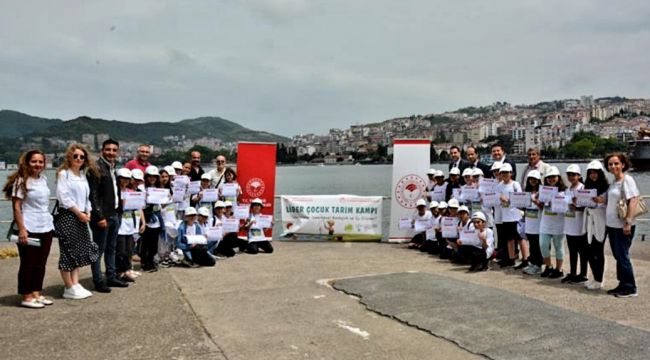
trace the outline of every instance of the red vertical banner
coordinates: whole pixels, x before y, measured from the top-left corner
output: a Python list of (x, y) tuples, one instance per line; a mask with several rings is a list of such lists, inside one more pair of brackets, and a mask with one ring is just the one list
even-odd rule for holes
[[(242, 194), (239, 202), (242, 204), (249, 204), (254, 198), (260, 198), (264, 203), (262, 213), (266, 215), (274, 215), (274, 209), (275, 184), (276, 172), (276, 153), (277, 147), (276, 143), (267, 143), (239, 142), (237, 149), (237, 180), (242, 189)], [(264, 230), (267, 238), (272, 238), (272, 228)]]

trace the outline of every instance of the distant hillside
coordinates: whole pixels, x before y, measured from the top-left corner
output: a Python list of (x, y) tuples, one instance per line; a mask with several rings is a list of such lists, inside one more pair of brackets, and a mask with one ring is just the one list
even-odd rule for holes
[(62, 120), (56, 119), (49, 119), (32, 116), (22, 113), (10, 110), (0, 110), (0, 123), (1, 125), (0, 136), (11, 138), (23, 136), (35, 132), (40, 132), (52, 126), (57, 125), (62, 123)]
[(0, 137), (12, 137), (23, 136), (27, 138), (40, 136), (47, 137), (57, 137), (65, 140), (70, 139), (81, 140), (82, 134), (107, 134), (116, 139), (124, 141), (147, 142), (154, 144), (161, 144), (164, 136), (183, 136), (187, 139), (195, 139), (203, 137), (212, 137), (220, 139), (225, 142), (248, 141), (281, 142), (288, 142), (288, 138), (266, 132), (252, 130), (228, 120), (217, 117), (205, 117), (183, 120), (179, 122), (165, 122), (135, 123), (113, 120), (96, 119), (84, 116), (72, 120), (64, 121), (39, 118), (13, 111), (3, 110), (0, 114), (0, 122), (3, 126)]

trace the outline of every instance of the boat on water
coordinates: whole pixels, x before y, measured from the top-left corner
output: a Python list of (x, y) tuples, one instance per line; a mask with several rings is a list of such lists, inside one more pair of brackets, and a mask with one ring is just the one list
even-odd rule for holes
[(645, 127), (641, 127), (638, 132), (637, 139), (628, 141), (630, 158), (632, 164), (633, 169), (639, 171), (646, 170), (650, 170), (650, 129)]

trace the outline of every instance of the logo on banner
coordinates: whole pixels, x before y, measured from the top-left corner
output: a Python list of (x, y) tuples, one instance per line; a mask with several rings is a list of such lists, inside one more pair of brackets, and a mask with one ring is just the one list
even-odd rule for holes
[(423, 198), (424, 193), (423, 191), (426, 187), (426, 182), (419, 176), (414, 174), (410, 174), (403, 177), (397, 182), (395, 190), (395, 196), (397, 201), (402, 207), (411, 209), (415, 207), (417, 200)]
[(252, 198), (257, 198), (263, 195), (265, 190), (265, 185), (264, 181), (260, 178), (256, 177), (253, 177), (247, 182), (245, 187), (247, 195)]

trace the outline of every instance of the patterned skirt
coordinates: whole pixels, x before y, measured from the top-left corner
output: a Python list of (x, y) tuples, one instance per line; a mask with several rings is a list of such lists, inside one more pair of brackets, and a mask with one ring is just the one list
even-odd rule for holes
[(99, 250), (97, 244), (92, 241), (88, 224), (81, 222), (75, 214), (65, 209), (60, 209), (55, 222), (55, 230), (59, 240), (60, 255), (59, 262), (59, 269), (65, 271), (69, 271), (89, 265), (97, 261), (99, 257)]

